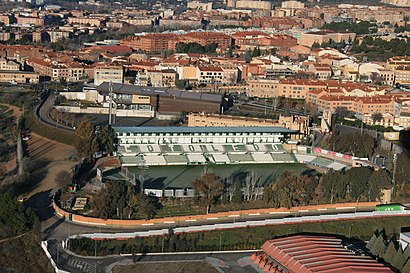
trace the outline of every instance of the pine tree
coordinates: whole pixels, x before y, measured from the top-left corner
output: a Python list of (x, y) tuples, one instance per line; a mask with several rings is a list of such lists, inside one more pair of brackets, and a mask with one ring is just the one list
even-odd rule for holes
[(405, 264), (401, 271), (401, 273), (410, 273), (410, 260), (408, 260)]
[(393, 259), (391, 263), (391, 265), (395, 268), (400, 270), (402, 269), (405, 262), (404, 259), (403, 252), (401, 247), (399, 247), (396, 254)]
[(387, 249), (383, 256), (383, 259), (388, 263), (392, 265), (393, 263), (394, 257), (397, 255), (398, 251), (396, 248), (395, 243), (392, 241), (390, 241), (388, 245)]
[(377, 229), (369, 241), (366, 246), (370, 251), (371, 253), (373, 250), (374, 246), (377, 239), (377, 235), (378, 231)]
[(404, 251), (399, 262), (399, 263), (396, 268), (397, 268), (401, 270), (403, 268), (407, 261), (409, 261), (410, 255), (410, 247), (408, 246), (407, 246)]
[(372, 250), (371, 251), (374, 255), (380, 258), (383, 257), (386, 252), (387, 248), (387, 246), (386, 242), (381, 234), (376, 238), (375, 244)]

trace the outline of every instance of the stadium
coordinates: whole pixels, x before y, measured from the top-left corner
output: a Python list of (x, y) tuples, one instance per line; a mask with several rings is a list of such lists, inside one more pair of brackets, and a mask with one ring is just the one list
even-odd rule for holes
[[(116, 156), (120, 160), (122, 168), (119, 175), (134, 181), (142, 176), (145, 184), (144, 190), (159, 197), (174, 196), (178, 197), (193, 196), (191, 188), (194, 180), (202, 176), (205, 171), (211, 171), (223, 178), (235, 180), (243, 180), (252, 173), (256, 174), (260, 181), (260, 186), (269, 184), (284, 172), (290, 170), (306, 174), (315, 172), (309, 165), (327, 169), (341, 170), (350, 166), (339, 160), (333, 160), (314, 155), (305, 150), (304, 152), (287, 143), (295, 131), (282, 127), (267, 126), (263, 127), (180, 127), (114, 127)], [(122, 179), (119, 177), (108, 173), (108, 179)]]

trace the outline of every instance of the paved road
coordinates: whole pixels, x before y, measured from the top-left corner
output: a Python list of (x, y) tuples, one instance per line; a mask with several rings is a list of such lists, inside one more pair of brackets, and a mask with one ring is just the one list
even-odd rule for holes
[(100, 273), (111, 272), (112, 268), (117, 264), (125, 265), (129, 265), (137, 263), (153, 263), (164, 262), (187, 261), (203, 261), (205, 260), (220, 267), (225, 273), (242, 273), (255, 272), (252, 267), (241, 264), (240, 263), (241, 258), (245, 260), (255, 251), (253, 250), (241, 252), (211, 252), (207, 253), (203, 252), (193, 253), (182, 253), (141, 254), (122, 256), (118, 255), (106, 257), (86, 257), (78, 256), (65, 250), (55, 241), (48, 241), (48, 249), (53, 259), (61, 270), (65, 270), (69, 272), (76, 273), (84, 272), (89, 273)]
[(56, 122), (50, 118), (49, 114), (54, 105), (55, 98), (55, 94), (49, 94), (44, 101), (40, 104), (36, 110), (36, 116), (41, 122), (54, 127), (69, 131), (75, 131), (72, 127), (61, 124)]

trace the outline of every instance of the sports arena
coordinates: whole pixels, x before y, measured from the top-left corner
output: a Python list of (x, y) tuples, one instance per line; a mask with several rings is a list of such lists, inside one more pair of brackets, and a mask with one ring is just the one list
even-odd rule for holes
[[(269, 126), (261, 127), (180, 127), (113, 127), (115, 135), (115, 148), (116, 154), (122, 165), (121, 175), (131, 181), (142, 178), (145, 185), (144, 191), (159, 197), (193, 197), (192, 182), (202, 176), (204, 171), (211, 171), (223, 178), (229, 178), (233, 181), (243, 180), (249, 175), (253, 173), (257, 174), (260, 186), (271, 183), (285, 171), (290, 170), (306, 174), (314, 172), (309, 166), (316, 166), (325, 169), (333, 169), (338, 170), (351, 167), (339, 160), (324, 158), (310, 153), (305, 145), (305, 152), (287, 142), (295, 131), (282, 127)], [(116, 179), (115, 175), (106, 174), (108, 179)]]

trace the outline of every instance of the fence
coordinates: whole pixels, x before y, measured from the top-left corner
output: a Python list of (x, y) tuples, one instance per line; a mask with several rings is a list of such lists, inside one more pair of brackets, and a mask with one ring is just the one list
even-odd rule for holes
[(170, 224), (179, 223), (184, 224), (201, 221), (224, 219), (239, 218), (246, 216), (252, 216), (266, 214), (280, 214), (304, 212), (313, 212), (331, 210), (337, 210), (374, 207), (380, 203), (376, 202), (369, 202), (347, 203), (333, 204), (309, 206), (304, 206), (294, 207), (289, 209), (285, 208), (269, 208), (263, 209), (243, 210), (224, 212), (186, 216), (180, 216), (161, 218), (156, 218), (149, 220), (131, 220), (105, 219), (88, 217), (67, 212), (57, 206), (54, 201), (52, 205), (56, 213), (60, 217), (64, 217), (70, 221), (84, 225), (114, 227), (141, 227), (152, 226), (156, 224)]

